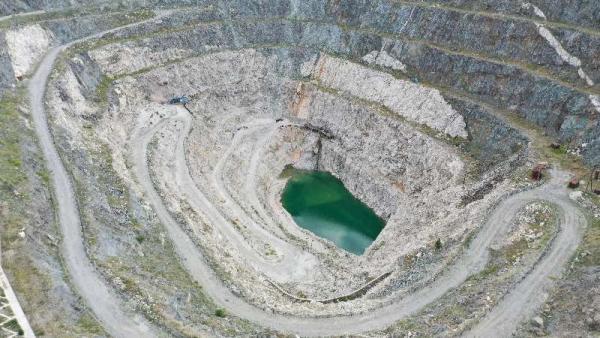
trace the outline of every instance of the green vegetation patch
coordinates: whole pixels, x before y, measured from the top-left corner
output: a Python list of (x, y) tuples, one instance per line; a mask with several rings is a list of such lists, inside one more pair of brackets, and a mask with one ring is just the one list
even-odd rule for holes
[(108, 92), (112, 83), (113, 83), (114, 79), (108, 76), (104, 75), (102, 75), (101, 79), (96, 87), (94, 100), (102, 106), (100, 107), (104, 107), (107, 105), (108, 101)]
[[(86, 326), (81, 326), (64, 317), (57, 318), (55, 313), (48, 313), (49, 300), (54, 286), (51, 276), (44, 270), (38, 267), (32, 257), (31, 245), (28, 241), (28, 237), (23, 238), (23, 231), (31, 227), (31, 210), (35, 208), (36, 203), (43, 203), (42, 201), (32, 200), (31, 193), (34, 184), (40, 184), (42, 189), (48, 191), (50, 184), (50, 173), (41, 165), (34, 165), (35, 169), (34, 176), (28, 177), (24, 159), (23, 144), (34, 142), (35, 136), (32, 131), (25, 126), (26, 117), (20, 113), (18, 107), (27, 105), (23, 91), (19, 90), (0, 98), (0, 229), (2, 249), (2, 265), (8, 275), (11, 285), (19, 297), (24, 311), (31, 315), (31, 324), (37, 336), (51, 336), (68, 335), (77, 336), (103, 333), (102, 329), (91, 316)], [(50, 247), (51, 255), (58, 255), (57, 247)], [(41, 160), (38, 156), (32, 156), (36, 161)], [(15, 327), (13, 331), (19, 332), (20, 328)], [(80, 315), (87, 315), (84, 309)], [(45, 320), (51, 315), (53, 320)], [(87, 330), (94, 325), (95, 330)], [(50, 224), (50, 228), (56, 225)], [(35, 181), (36, 176), (39, 180)]]
[(12, 319), (2, 325), (5, 328), (10, 330), (14, 332), (23, 332), (21, 328), (16, 319)]
[(22, 159), (20, 149), (20, 131), (15, 124), (20, 124), (20, 117), (16, 107), (20, 99), (16, 96), (8, 96), (0, 101), (0, 187), (3, 193), (9, 193), (14, 194), (16, 189), (26, 180), (26, 176), (21, 169), (21, 163)]
[(578, 251), (580, 252), (578, 260), (579, 264), (589, 267), (596, 266), (600, 266), (600, 218), (590, 218), (588, 221), (588, 228), (584, 235), (582, 243)]

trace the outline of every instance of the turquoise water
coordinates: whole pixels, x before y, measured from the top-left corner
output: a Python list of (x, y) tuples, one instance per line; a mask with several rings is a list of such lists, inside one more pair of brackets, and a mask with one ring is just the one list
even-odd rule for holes
[(310, 171), (290, 169), (286, 172), (290, 177), (282, 193), (282, 205), (292, 216), (294, 220), (299, 226), (308, 230), (321, 237), (331, 240), (339, 247), (354, 254), (361, 255), (370, 244), (374, 241), (385, 225), (384, 220), (380, 218), (366, 205), (355, 197), (346, 189), (341, 181), (328, 172)]

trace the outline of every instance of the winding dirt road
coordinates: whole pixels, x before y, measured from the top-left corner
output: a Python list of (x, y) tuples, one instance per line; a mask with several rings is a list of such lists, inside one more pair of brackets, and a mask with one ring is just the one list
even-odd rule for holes
[[(158, 216), (166, 227), (169, 235), (183, 264), (193, 278), (200, 283), (207, 294), (218, 304), (233, 314), (264, 326), (305, 336), (352, 334), (384, 328), (399, 320), (417, 312), (463, 282), (471, 275), (482, 270), (488, 261), (488, 249), (495, 238), (505, 235), (511, 224), (512, 219), (522, 207), (534, 200), (546, 200), (558, 205), (560, 217), (560, 232), (549, 251), (522, 282), (506, 296), (504, 301), (472, 331), (471, 336), (510, 335), (520, 320), (531, 313), (539, 304), (539, 300), (551, 283), (547, 277), (559, 274), (577, 247), (586, 221), (584, 216), (569, 199), (564, 183), (568, 178), (568, 173), (553, 169), (551, 181), (541, 187), (511, 196), (497, 207), (463, 255), (441, 276), (430, 285), (393, 303), (364, 314), (340, 317), (318, 318), (293, 317), (268, 313), (246, 302), (231, 292), (215, 275), (196, 246), (168, 212), (153, 185), (148, 172), (147, 147), (153, 135), (160, 130), (167, 120), (183, 121), (184, 125), (179, 134), (174, 153), (176, 167), (186, 166), (186, 159), (183, 145), (191, 127), (191, 116), (181, 107), (177, 112), (151, 128), (140, 127), (141, 136), (132, 148), (134, 166), (137, 176)], [(178, 181), (186, 182), (186, 190), (196, 190), (188, 185), (193, 181), (188, 177), (178, 177)], [(179, 175), (189, 176), (188, 170), (177, 170)], [(497, 322), (507, 319), (501, 325)]]
[(60, 52), (76, 43), (95, 38), (114, 31), (157, 19), (169, 13), (163, 12), (154, 18), (109, 30), (51, 49), (38, 66), (37, 70), (29, 82), (28, 90), (31, 106), (31, 112), (36, 133), (48, 169), (51, 173), (52, 183), (58, 211), (58, 218), (62, 235), (61, 252), (72, 283), (76, 291), (84, 300), (108, 333), (113, 336), (126, 338), (156, 335), (160, 332), (151, 326), (142, 316), (129, 313), (123, 309), (123, 304), (100, 277), (88, 258), (84, 247), (80, 216), (77, 202), (71, 180), (58, 153), (50, 132), (44, 107), (44, 96), (47, 82), (55, 61)]
[[(233, 294), (214, 273), (197, 247), (168, 211), (151, 181), (147, 161), (147, 146), (154, 133), (160, 130), (161, 124), (151, 128), (142, 127), (138, 135), (133, 137), (134, 147), (134, 168), (137, 178), (154, 210), (164, 225), (182, 263), (192, 277), (202, 285), (203, 289), (215, 302), (232, 314), (270, 328), (310, 336), (352, 334), (384, 328), (399, 320), (417, 312), (463, 282), (472, 274), (482, 270), (488, 259), (488, 248), (494, 239), (505, 234), (518, 210), (533, 200), (547, 200), (559, 206), (560, 222), (560, 232), (546, 254), (523, 280), (468, 335), (473, 336), (510, 335), (520, 320), (531, 314), (542, 302), (544, 293), (553, 284), (549, 277), (559, 275), (578, 245), (586, 222), (585, 218), (579, 209), (570, 202), (564, 184), (568, 174), (557, 170), (552, 171), (552, 180), (541, 187), (514, 195), (499, 204), (465, 252), (447, 271), (428, 286), (393, 303), (367, 313), (352, 316), (320, 318), (290, 317), (265, 312)], [(52, 173), (52, 179), (57, 201), (59, 221), (63, 237), (62, 251), (73, 285), (108, 332), (116, 337), (132, 337), (151, 336), (161, 334), (141, 317), (125, 311), (120, 301), (99, 276), (86, 255), (82, 236), (80, 216), (71, 181), (54, 145), (45, 114), (43, 97), (47, 80), (57, 55), (74, 42), (50, 51), (29, 83), (29, 91), (35, 128), (48, 168)], [(179, 166), (187, 164), (183, 145), (193, 118), (181, 107), (176, 113), (165, 118), (182, 121), (185, 125), (177, 143), (176, 160)], [(178, 179), (189, 186), (190, 180), (184, 176), (190, 173), (186, 170), (177, 170)], [(86, 38), (86, 40), (113, 31), (111, 30)], [(294, 254), (290, 251), (282, 253), (286, 256)], [(194, 190), (190, 187), (190, 193), (194, 196)]]
[[(544, 303), (547, 293), (552, 286), (553, 280), (559, 277), (574, 254), (581, 240), (586, 221), (585, 217), (568, 197), (568, 192), (564, 183), (570, 178), (566, 172), (552, 171), (554, 177), (551, 182), (537, 189), (524, 192), (507, 200), (498, 210), (510, 212), (504, 215), (514, 215), (519, 208), (532, 199), (537, 199), (549, 201), (559, 207), (559, 231), (551, 246), (534, 268), (516, 287), (507, 294), (497, 306), (480, 321), (476, 327), (466, 334), (467, 337), (489, 337), (493, 335), (497, 337), (508, 337), (515, 330), (522, 319), (529, 317)], [(490, 222), (498, 224), (505, 216), (501, 214), (497, 210), (489, 220), (487, 226)]]
[(27, 12), (21, 13), (16, 13), (14, 14), (1, 17), (0, 18), (0, 22), (14, 19), (19, 17), (23, 17), (37, 15), (46, 13), (46, 11), (42, 10), (38, 10), (36, 11)]

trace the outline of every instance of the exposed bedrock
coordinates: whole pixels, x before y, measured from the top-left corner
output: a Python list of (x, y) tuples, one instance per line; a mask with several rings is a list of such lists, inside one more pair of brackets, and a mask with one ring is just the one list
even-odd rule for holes
[(56, 14), (56, 18), (50, 16), (46, 18), (44, 13), (33, 15), (32, 24), (26, 20), (14, 19), (10, 17), (0, 21), (0, 89), (8, 89), (14, 87), (17, 81), (21, 81), (25, 77), (31, 75), (44, 55), (53, 47), (62, 44), (114, 27), (124, 25), (154, 15), (148, 10), (127, 11), (111, 9), (107, 9), (104, 14), (82, 10), (72, 10), (73, 16), (67, 15), (72, 12)]
[[(548, 19), (592, 28), (600, 28), (600, 11), (595, 3), (587, 1), (576, 1), (564, 2), (560, 0), (539, 0), (534, 2), (537, 7), (540, 8)], [(435, 0), (430, 3), (443, 5), (454, 6), (465, 9), (495, 12), (517, 15), (527, 16), (531, 14), (530, 9), (523, 5), (525, 2), (506, 0), (452, 0), (448, 1), (444, 0)]]
[[(222, 26), (210, 25), (195, 29), (192, 36), (177, 33), (176, 36), (159, 37), (141, 42), (131, 43), (127, 42), (120, 46), (111, 45), (94, 50), (90, 54), (93, 59), (105, 65), (104, 70), (111, 76), (117, 76), (146, 69), (157, 63), (166, 62), (171, 59), (175, 60), (226, 48), (234, 48), (234, 46), (223, 46), (223, 40), (230, 44), (233, 38), (227, 37), (228, 33)], [(466, 124), (466, 130), (470, 133), (469, 140), (476, 139), (478, 147), (472, 147), (477, 158), (485, 162), (492, 163), (516, 151), (519, 147), (524, 145), (524, 139), (516, 134), (512, 128), (503, 127), (504, 123), (476, 104), (470, 104), (460, 99), (450, 99), (464, 109), (461, 116), (452, 113), (444, 117), (435, 115), (442, 112), (423, 109), (424, 113), (407, 109), (407, 114), (415, 114), (411, 119), (417, 123), (423, 123), (428, 126), (443, 131), (447, 128), (450, 136), (466, 136), (465, 131), (461, 129), (460, 124)], [(325, 28), (314, 27), (305, 29), (298, 23), (265, 24), (257, 23), (252, 25), (263, 26), (252, 40), (261, 39), (268, 41), (247, 41), (242, 46), (262, 45), (269, 46), (288, 45), (284, 37), (264, 37), (274, 31), (293, 35), (289, 38), (296, 41), (290, 44), (292, 51), (304, 49), (315, 52), (321, 39), (329, 44), (344, 44), (338, 47), (351, 53), (351, 47), (340, 41), (346, 39), (330, 35), (331, 41), (317, 37), (320, 33), (328, 35)], [(410, 87), (425, 88), (412, 84), (407, 80), (397, 81), (394, 76), (381, 72), (369, 71), (377, 75), (371, 78), (382, 82), (380, 88), (386, 87), (389, 82), (402, 83), (404, 87), (388, 88), (389, 96), (378, 98), (377, 102), (390, 109), (403, 104), (393, 97), (394, 90), (404, 90)], [(365, 83), (348, 88), (333, 88), (337, 90), (347, 90), (351, 93), (358, 90), (376, 91)], [(303, 77), (301, 66), (293, 70), (283, 68), (279, 64), (277, 69), (288, 72), (291, 77)], [(365, 50), (378, 50), (378, 42), (356, 40), (358, 45), (366, 44)], [(309, 60), (302, 60), (303, 63), (318, 62), (314, 52)], [(492, 140), (500, 134), (504, 142), (499, 143)], [(367, 67), (354, 67), (353, 70), (365, 72)], [(167, 50), (158, 47), (163, 44), (173, 46)], [(354, 58), (355, 62), (363, 62), (360, 54)], [(186, 44), (199, 44), (191, 51)], [(339, 79), (329, 79), (333, 81), (338, 81), (343, 84), (343, 76)], [(488, 151), (483, 147), (495, 147), (494, 151)], [(434, 90), (430, 92), (442, 97), (444, 96)], [(309, 35), (296, 36), (296, 31)], [(359, 74), (349, 74), (355, 76), (362, 80)], [(312, 65), (308, 64), (308, 75)], [(452, 132), (453, 124), (458, 127)], [(489, 128), (481, 128), (489, 123)], [(312, 29), (319, 31), (311, 33)], [(431, 123), (425, 123), (428, 118)], [(200, 39), (199, 34), (205, 37)], [(293, 47), (297, 45), (306, 47)], [(490, 129), (495, 132), (490, 134)]]
[[(7, 48), (0, 48), (0, 89), (5, 90), (12, 86), (15, 80), (14, 72), (11, 61), (10, 55)], [(0, 46), (5, 47), (6, 45), (6, 38), (4, 33), (0, 33)]]
[[(541, 9), (549, 20), (557, 21), (592, 28), (600, 28), (600, 12), (596, 3), (587, 1), (576, 1), (564, 2), (560, 0), (537, 0), (534, 4)], [(442, 0), (432, 0), (425, 2), (418, 2), (404, 1), (404, 3), (418, 5), (426, 7), (438, 5), (444, 6), (450, 9), (455, 9), (488, 13), (499, 13), (526, 17), (531, 14), (530, 9), (523, 5), (528, 2), (523, 2), (508, 0)], [(2, 3), (0, 7), (0, 15), (8, 15), (19, 12), (28, 12), (38, 10), (58, 10), (86, 5), (91, 5), (89, 1), (73, 0), (55, 0), (51, 1), (35, 0), (16, 0)], [(174, 0), (130, 0), (119, 3), (131, 6), (174, 5)], [(95, 0), (92, 5), (109, 7), (115, 5), (113, 1), (105, 0)], [(199, 3), (206, 3), (210, 1), (180, 0), (175, 3), (182, 5), (195, 5)]]
[[(114, 63), (106, 70), (115, 75), (142, 69), (162, 60), (184, 57), (217, 49), (286, 45), (321, 50), (386, 71), (400, 78), (406, 78), (442, 89), (446, 95), (488, 104), (496, 109), (513, 112), (538, 125), (573, 148), (580, 148), (587, 161), (595, 161), (599, 152), (597, 138), (598, 110), (600, 106), (596, 84), (598, 68), (596, 43), (590, 43), (586, 49), (589, 56), (577, 54), (580, 66), (575, 66), (566, 61), (569, 57), (558, 53), (546, 36), (541, 36), (535, 24), (501, 18), (481, 18), (476, 15), (453, 12), (449, 14), (442, 10), (410, 6), (405, 4), (386, 5), (382, 2), (365, 4), (349, 3), (335, 4), (304, 2), (300, 3), (268, 2), (252, 8), (245, 3), (210, 6), (188, 19), (190, 25), (132, 41), (99, 49), (96, 54), (114, 55)], [(566, 49), (573, 38), (597, 39), (597, 37), (580, 31), (569, 37), (551, 28), (557, 41)], [(442, 18), (446, 15), (453, 15), (443, 21), (456, 23), (444, 25), (426, 17)], [(144, 33), (133, 29), (118, 36), (139, 35)], [(426, 16), (418, 20), (409, 19), (411, 13)], [(592, 87), (581, 77), (579, 69), (592, 83)], [(118, 61), (120, 55), (128, 55), (123, 59), (127, 66)], [(377, 58), (373, 52), (386, 56)], [(532, 61), (532, 52), (537, 59)], [(427, 13), (434, 10), (440, 13)]]
[[(113, 166), (128, 187), (145, 195), (137, 165), (148, 165), (151, 179), (169, 211), (178, 217), (202, 251), (227, 275), (235, 275), (230, 286), (255, 304), (284, 313), (309, 314), (319, 308), (320, 313), (341, 314), (357, 309), (373, 308), (407, 291), (400, 281), (425, 282), (443, 265), (440, 257), (428, 268), (416, 273), (397, 267), (406, 254), (430, 245), (439, 237), (458, 242), (485, 217), (485, 210), (509, 190), (505, 183), (465, 206), (463, 202), (477, 184), (467, 177), (468, 172), (484, 174), (524, 150), (525, 141), (517, 132), (481, 108), (455, 99), (448, 101), (438, 90), (396, 77), (369, 66), (310, 48), (291, 47), (238, 49), (231, 51), (211, 51), (141, 72), (118, 79), (108, 93), (110, 110), (95, 110), (93, 102), (99, 71), (113, 76), (139, 70), (147, 65), (130, 46), (122, 52), (113, 45), (71, 57), (51, 94), (55, 119), (69, 132), (72, 144), (85, 144), (86, 128), (91, 128), (112, 151)], [(278, 200), (285, 181), (279, 176), (287, 164), (301, 168), (327, 170), (337, 176), (356, 195), (387, 221), (387, 226), (363, 256), (351, 255), (295, 225)], [(387, 272), (392, 275), (374, 287), (375, 295), (340, 304), (303, 303), (292, 307), (287, 297), (272, 287), (268, 281), (279, 283), (288, 291), (319, 299), (342, 296)], [(162, 103), (179, 92), (194, 98), (188, 107), (193, 115)], [(135, 161), (141, 145), (147, 144), (148, 163)], [(169, 53), (154, 53), (163, 62)], [(471, 132), (470, 120), (477, 121), (475, 132)]]

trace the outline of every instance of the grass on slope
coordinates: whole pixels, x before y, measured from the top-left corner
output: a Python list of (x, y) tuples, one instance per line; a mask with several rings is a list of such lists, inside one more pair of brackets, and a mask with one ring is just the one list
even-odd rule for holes
[[(85, 310), (78, 312), (81, 317), (72, 322), (59, 306), (52, 311), (51, 298), (52, 289), (56, 286), (47, 271), (41, 269), (34, 260), (32, 246), (52, 245), (47, 242), (38, 243), (39, 238), (22, 237), (23, 232), (30, 234), (34, 226), (31, 219), (33, 210), (40, 201), (38, 194), (49, 195), (49, 174), (41, 163), (31, 164), (35, 169), (35, 174), (39, 179), (34, 182), (28, 176), (24, 162), (23, 145), (26, 141), (35, 142), (33, 132), (26, 127), (25, 117), (19, 113), (18, 107), (24, 103), (23, 93), (5, 95), (0, 101), (0, 221), (2, 265), (36, 334), (53, 336), (70, 335), (95, 335), (102, 334), (103, 330), (98, 324)], [(57, 255), (56, 247), (48, 249)], [(54, 224), (44, 224), (46, 228), (54, 227)], [(36, 199), (32, 198), (32, 191), (36, 191)], [(39, 232), (45, 229), (34, 229)]]
[[(0, 217), (0, 228), (2, 232), (2, 250), (10, 250), (12, 246), (18, 239), (18, 233), (23, 223), (22, 214), (19, 207), (19, 202), (27, 198), (23, 191), (23, 186), (26, 181), (26, 177), (21, 170), (21, 160), (19, 140), (19, 135), (16, 131), (16, 128), (12, 128), (12, 122), (19, 116), (16, 112), (16, 103), (13, 97), (0, 101)], [(19, 334), (22, 330), (16, 321), (12, 320), (2, 326)], [(23, 279), (19, 277), (21, 270), (10, 269), (18, 273), (14, 281), (21, 286)], [(14, 263), (10, 259), (3, 262), (3, 266), (9, 266)]]

